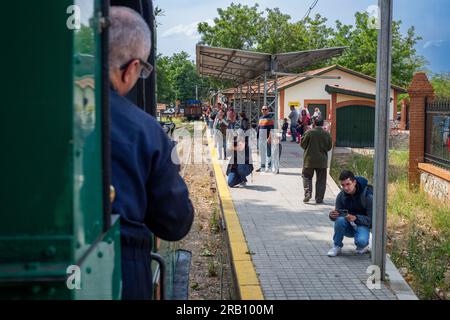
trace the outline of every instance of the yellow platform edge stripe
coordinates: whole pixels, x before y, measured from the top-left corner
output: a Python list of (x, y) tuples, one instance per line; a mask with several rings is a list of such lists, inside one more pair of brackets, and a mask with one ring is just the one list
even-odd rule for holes
[(231, 250), (232, 264), (235, 270), (236, 278), (240, 296), (242, 300), (264, 300), (264, 296), (256, 272), (244, 234), (227, 185), (226, 180), (220, 165), (217, 160), (217, 154), (212, 140), (208, 135), (208, 145), (215, 175), (216, 182), (224, 218), (227, 227), (226, 230)]

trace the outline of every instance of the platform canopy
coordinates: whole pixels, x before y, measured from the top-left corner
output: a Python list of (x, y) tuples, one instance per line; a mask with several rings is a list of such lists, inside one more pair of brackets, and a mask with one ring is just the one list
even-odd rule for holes
[(296, 68), (307, 67), (315, 63), (340, 55), (348, 47), (339, 47), (275, 54), (224, 48), (211, 47), (202, 45), (196, 45), (196, 63), (199, 74), (225, 80), (230, 80), (238, 84), (242, 84), (267, 72), (276, 73), (289, 72)]

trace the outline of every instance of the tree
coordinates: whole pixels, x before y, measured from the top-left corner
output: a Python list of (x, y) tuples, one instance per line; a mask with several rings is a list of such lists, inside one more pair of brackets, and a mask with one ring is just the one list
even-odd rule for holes
[(157, 82), (157, 96), (158, 102), (163, 103), (169, 103), (175, 101), (175, 96), (176, 96), (172, 80), (170, 76), (170, 67), (171, 62), (169, 57), (159, 54), (156, 58)]
[(173, 103), (178, 99), (182, 101), (196, 98), (196, 89), (200, 100), (209, 98), (210, 90), (220, 89), (231, 86), (231, 84), (215, 79), (202, 77), (198, 74), (194, 63), (186, 52), (183, 51), (170, 57), (158, 55), (156, 60), (157, 70), (157, 98), (159, 103)]
[[(376, 76), (377, 53), (378, 30), (369, 27), (368, 21), (369, 15), (364, 12), (357, 12), (355, 15), (355, 26), (345, 25), (336, 20), (336, 30), (330, 43), (333, 46), (348, 46), (349, 48), (339, 57), (333, 59), (333, 62), (374, 77)], [(421, 37), (416, 36), (414, 26), (408, 29), (406, 36), (402, 36), (400, 32), (401, 21), (394, 21), (392, 28), (392, 83), (407, 87), (412, 79), (414, 72), (423, 67), (426, 63), (425, 59), (417, 54), (415, 47), (417, 41), (421, 40)]]
[(304, 23), (306, 28), (305, 45), (301, 50), (323, 49), (321, 48), (331, 47), (331, 40), (334, 36), (334, 29), (326, 26), (327, 19), (323, 17), (319, 14), (316, 14), (314, 20), (308, 17), (303, 21), (297, 23)]
[(281, 13), (279, 9), (275, 8), (276, 9), (266, 9), (267, 14), (267, 18), (261, 23), (262, 27), (256, 36), (257, 44), (256, 50), (260, 52), (272, 53), (278, 53), (290, 51), (292, 43), (295, 43), (294, 39), (296, 35), (289, 21), (292, 18), (288, 15)]
[(214, 19), (214, 26), (210, 26), (207, 22), (198, 23), (198, 32), (202, 35), (201, 42), (212, 46), (247, 50), (254, 49), (257, 41), (257, 36), (262, 27), (263, 18), (261, 16), (262, 12), (258, 12), (258, 4), (255, 4), (252, 8), (245, 5), (231, 3), (229, 7), (225, 9), (217, 8), (219, 16)]
[(84, 54), (88, 54), (93, 55), (95, 52), (95, 46), (93, 30), (88, 26), (84, 25), (81, 25), (80, 29), (76, 31), (75, 32), (75, 47), (78, 52)]
[(186, 52), (182, 51), (181, 53), (175, 54), (171, 57), (171, 76), (173, 81), (176, 97), (176, 99), (185, 100), (195, 98), (195, 88), (200, 82), (200, 78), (196, 71), (196, 68), (193, 62), (189, 60), (189, 56)]
[(442, 73), (434, 74), (432, 77), (431, 81), (433, 88), (434, 88), (436, 97), (443, 99), (450, 99), (450, 72), (445, 72), (447, 73)]

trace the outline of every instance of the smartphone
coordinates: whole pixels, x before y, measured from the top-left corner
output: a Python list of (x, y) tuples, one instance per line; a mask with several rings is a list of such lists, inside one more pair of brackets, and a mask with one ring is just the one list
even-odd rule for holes
[(349, 213), (347, 209), (340, 209), (339, 211), (341, 216), (344, 217), (346, 217)]

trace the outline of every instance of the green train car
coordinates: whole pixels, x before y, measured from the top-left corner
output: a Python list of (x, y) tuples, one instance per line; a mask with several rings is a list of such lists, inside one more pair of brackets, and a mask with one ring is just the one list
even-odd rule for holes
[[(93, 0), (60, 0), (55, 1), (20, 1), (5, 3), (4, 12), (10, 12), (1, 22), (5, 50), (2, 49), (3, 73), (8, 77), (4, 82), (0, 113), (1, 168), (0, 191), (0, 299), (121, 299), (120, 241), (119, 218), (110, 212), (114, 193), (110, 184), (109, 118), (108, 91), (108, 13), (110, 5), (126, 5), (140, 12), (149, 25), (155, 39), (155, 27), (152, 0), (117, 1)], [(160, 244), (155, 249), (153, 266), (155, 299), (186, 299), (190, 254), (177, 248), (177, 243), (153, 241)], [(128, 97), (153, 116), (156, 109), (155, 78), (154, 74), (146, 80), (140, 80)], [(154, 45), (148, 61), (155, 66), (155, 50)]]

